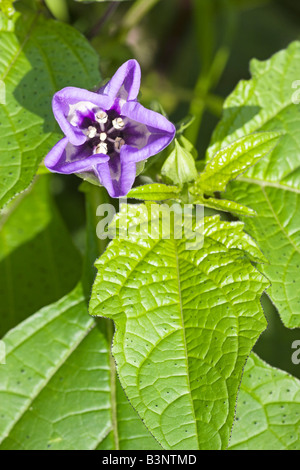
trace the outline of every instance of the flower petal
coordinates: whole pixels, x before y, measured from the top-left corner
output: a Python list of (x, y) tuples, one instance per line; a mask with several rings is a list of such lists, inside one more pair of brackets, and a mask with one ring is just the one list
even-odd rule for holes
[(97, 171), (100, 183), (106, 188), (110, 196), (114, 198), (118, 198), (126, 196), (132, 187), (136, 176), (136, 167), (135, 163), (131, 162), (123, 161), (116, 156), (113, 160), (111, 158), (110, 162), (101, 164), (97, 166)]
[[(157, 154), (169, 145), (175, 137), (176, 130), (175, 126), (162, 115), (153, 111), (149, 110), (145, 108), (137, 102), (128, 102), (123, 105), (122, 109), (122, 113), (125, 117), (129, 118), (131, 122), (129, 126), (130, 130), (130, 138), (125, 141), (129, 143), (121, 148), (121, 155), (122, 159), (133, 162), (139, 162)], [(140, 137), (144, 134), (144, 138)]]
[(139, 63), (135, 60), (132, 59), (123, 64), (117, 71), (110, 81), (103, 87), (99, 91), (99, 93), (107, 95), (114, 98), (114, 99), (118, 98), (122, 100), (127, 101), (136, 100), (139, 93), (141, 81), (141, 71)]
[(74, 126), (69, 122), (68, 118), (70, 111), (70, 107), (78, 103), (87, 102), (87, 108), (90, 108), (91, 103), (104, 110), (110, 109), (113, 105), (114, 99), (108, 96), (73, 87), (66, 87), (55, 94), (52, 101), (53, 113), (61, 129), (68, 138), (71, 143), (75, 145), (81, 145), (86, 141), (86, 137), (80, 129)]
[(68, 121), (72, 126), (78, 128), (82, 130), (83, 128), (83, 124), (85, 120), (95, 121), (95, 114), (94, 110), (97, 109), (92, 102), (83, 101), (69, 106)]
[(109, 156), (102, 154), (91, 155), (91, 149), (84, 145), (80, 146), (74, 146), (67, 141), (69, 140), (65, 137), (56, 144), (48, 154), (45, 159), (45, 165), (50, 171), (58, 173), (66, 174), (79, 173), (83, 171), (93, 170), (94, 167), (109, 160)]

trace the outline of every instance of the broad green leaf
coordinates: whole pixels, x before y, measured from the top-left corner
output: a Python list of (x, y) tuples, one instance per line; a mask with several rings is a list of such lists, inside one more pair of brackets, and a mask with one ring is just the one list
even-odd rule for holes
[(192, 181), (196, 179), (198, 175), (196, 168), (194, 159), (192, 154), (181, 145), (178, 139), (175, 139), (175, 148), (168, 157), (165, 162), (161, 170), (162, 175), (168, 180), (166, 181), (171, 181), (175, 184), (183, 184)]
[(225, 103), (224, 116), (213, 137), (212, 144), (208, 151), (207, 157), (209, 161), (216, 152), (240, 138), (251, 133), (261, 131), (280, 131), (284, 133), (275, 149), (239, 179), (231, 183), (224, 196), (242, 204), (246, 204), (257, 212), (257, 217), (245, 220), (246, 231), (256, 240), (270, 263), (259, 268), (270, 280), (272, 284), (268, 294), (278, 310), (285, 325), (292, 328), (300, 326), (300, 302), (299, 298), (300, 256), (300, 135), (299, 131), (300, 121), (299, 104), (293, 104), (298, 102), (299, 91), (295, 85), (300, 76), (300, 42), (294, 42), (285, 50), (278, 53), (266, 62), (252, 61), (251, 66), (252, 80), (242, 81)]
[(162, 448), (147, 430), (137, 414), (129, 403), (127, 398), (120, 384), (119, 380), (117, 380), (116, 385), (117, 417), (117, 435), (118, 439), (116, 447), (116, 437), (114, 431), (111, 431), (101, 443), (96, 450), (162, 450)]
[(6, 365), (0, 365), (0, 450), (17, 450), (91, 450), (102, 446), (113, 429), (114, 437), (110, 449), (136, 449), (141, 445), (153, 449), (160, 447), (146, 429), (126, 399), (117, 382), (117, 378), (111, 364), (106, 332), (106, 321), (96, 322), (88, 315), (85, 299), (80, 285), (70, 294), (58, 302), (43, 309), (3, 337), (6, 348)]
[[(186, 239), (162, 239), (159, 227), (147, 237), (132, 233), (127, 239), (114, 239), (96, 264), (98, 271), (91, 298), (90, 311), (92, 315), (108, 317), (114, 320), (116, 328), (113, 344), (113, 351), (121, 383), (130, 401), (150, 431), (165, 449), (221, 449), (227, 447), (234, 417), (236, 399), (244, 365), (253, 345), (267, 325), (258, 299), (268, 283), (248, 260), (259, 261), (261, 254), (250, 237), (243, 233), (243, 224), (223, 222), (217, 216), (200, 220), (195, 232), (204, 235), (203, 247), (191, 251)], [(147, 221), (147, 206), (127, 207), (130, 226)]]
[(1, 319), (0, 328), (0, 336), (45, 305), (58, 300), (74, 288), (81, 276), (81, 258), (72, 241), (55, 206), (49, 191), (49, 176), (43, 176), (38, 179), (30, 190), (17, 198), (8, 206), (0, 219), (0, 315)]
[(207, 193), (210, 194), (219, 191), (224, 191), (229, 181), (234, 179), (256, 163), (264, 156), (268, 154), (276, 145), (281, 134), (274, 132), (261, 133), (253, 134), (242, 138), (222, 149), (217, 152), (211, 160), (207, 164), (204, 170), (196, 180), (193, 192)]
[(5, 354), (5, 345), (1, 340), (0, 343), (0, 365), (5, 365), (6, 361)]
[(41, 15), (23, 14), (16, 13), (11, 20), (0, 14), (0, 47), (1, 51), (0, 72), (0, 82), (4, 83), (5, 89), (5, 97), (4, 104), (0, 104), (0, 169), (1, 173), (0, 192), (0, 207), (4, 206), (15, 195), (29, 186), (42, 159), (54, 144), (62, 137), (52, 113), (51, 101), (54, 93), (65, 86), (75, 86), (91, 89), (99, 83), (98, 61), (97, 54), (79, 32), (67, 25), (45, 18)]
[(152, 183), (154, 184), (150, 184), (134, 188), (128, 193), (127, 197), (142, 200), (154, 201), (158, 201), (170, 199), (174, 199), (178, 198), (180, 191), (178, 187), (174, 186), (170, 186), (162, 184)]
[(199, 204), (212, 209), (224, 211), (239, 215), (245, 215), (252, 216), (256, 214), (253, 210), (247, 207), (237, 203), (236, 202), (223, 199), (218, 199), (210, 197), (211, 198), (206, 198), (203, 196), (198, 195), (193, 202), (195, 204)]
[(268, 365), (252, 353), (247, 363), (240, 390), (237, 409), (237, 415), (230, 443), (230, 450), (300, 450), (300, 381), (286, 373)]
[(240, 203), (246, 203), (257, 212), (257, 217), (245, 220), (246, 229), (257, 241), (270, 263), (258, 267), (271, 281), (272, 285), (268, 291), (269, 296), (277, 308), (284, 324), (288, 327), (295, 328), (300, 326), (300, 300), (299, 296), (300, 274), (300, 241), (299, 232), (300, 220), (299, 216), (300, 206), (300, 191), (295, 191), (289, 188), (285, 189), (266, 184), (239, 182), (230, 185), (230, 191), (225, 195)]

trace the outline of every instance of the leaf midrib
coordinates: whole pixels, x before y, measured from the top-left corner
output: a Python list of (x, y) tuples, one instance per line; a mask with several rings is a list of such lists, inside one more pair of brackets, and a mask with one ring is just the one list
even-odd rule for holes
[(177, 277), (178, 287), (179, 307), (181, 319), (182, 327), (182, 335), (184, 344), (185, 352), (185, 356), (187, 372), (187, 383), (190, 395), (191, 396), (192, 410), (196, 431), (196, 435), (198, 447), (197, 447), (199, 451), (200, 447), (198, 431), (196, 415), (192, 393), (190, 380), (189, 369), (189, 360), (185, 330), (185, 323), (184, 319), (182, 299), (181, 290), (181, 280), (180, 275), (179, 256), (176, 241), (174, 241), (174, 250), (176, 262)]
[[(235, 173), (230, 171), (230, 167), (234, 166), (238, 162), (250, 153), (256, 151), (258, 152), (260, 148), (265, 146), (277, 138), (278, 137), (274, 137), (262, 142), (246, 151), (243, 152), (233, 159), (228, 160), (226, 163), (219, 167), (211, 166), (212, 160), (209, 161), (206, 168), (204, 173), (201, 174), (199, 180), (199, 184), (204, 182), (210, 184), (211, 180), (213, 185), (215, 182), (215, 178), (221, 178), (218, 189), (221, 191), (225, 189), (228, 178), (229, 173), (232, 177), (233, 180), (240, 173), (240, 169)], [(227, 150), (228, 152), (236, 147), (244, 141), (248, 140), (248, 136), (246, 136), (233, 142), (226, 147), (221, 148), (216, 154), (216, 156), (223, 151)], [(258, 157), (254, 157), (253, 162), (248, 165), (247, 168), (242, 170), (243, 173), (253, 167), (257, 162), (263, 158), (261, 155)], [(206, 170), (209, 171), (209, 174), (205, 174)], [(229, 169), (228, 174), (224, 171)]]
[[(25, 33), (25, 37), (23, 41), (15, 54), (12, 59), (7, 69), (4, 73), (1, 78), (2, 81), (4, 81), (8, 75), (24, 48), (26, 44), (30, 38), (32, 33), (34, 29), (35, 24), (40, 16), (40, 12), (36, 13), (32, 21), (29, 25), (27, 32)], [(7, 33), (10, 34), (15, 32), (11, 31)]]
[(271, 187), (285, 191), (293, 192), (297, 194), (300, 194), (300, 189), (294, 188), (287, 185), (285, 185), (281, 183), (273, 182), (265, 180), (261, 180), (252, 178), (243, 177), (239, 177), (236, 181), (238, 182), (242, 182), (257, 185), (263, 188), (267, 187)]

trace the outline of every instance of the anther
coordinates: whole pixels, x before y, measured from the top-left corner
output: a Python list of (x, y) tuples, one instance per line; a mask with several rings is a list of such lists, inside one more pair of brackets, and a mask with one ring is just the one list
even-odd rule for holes
[(120, 151), (121, 149), (125, 144), (125, 140), (120, 137), (117, 137), (115, 140), (114, 144), (115, 148), (116, 151)]
[(96, 113), (95, 118), (98, 123), (102, 124), (106, 124), (108, 120), (108, 114), (104, 111), (100, 111)]
[(117, 118), (112, 121), (112, 123), (114, 128), (118, 130), (120, 130), (124, 128), (125, 126), (125, 124), (122, 118), (120, 117)]
[(108, 147), (106, 143), (102, 142), (94, 149), (94, 154), (107, 154), (108, 152)]
[(93, 138), (97, 135), (97, 129), (93, 126), (89, 126), (86, 132), (87, 137), (88, 137), (92, 139)]

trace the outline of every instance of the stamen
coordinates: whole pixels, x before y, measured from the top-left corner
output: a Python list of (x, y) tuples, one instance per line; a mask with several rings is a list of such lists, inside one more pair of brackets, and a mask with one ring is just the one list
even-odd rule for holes
[(107, 134), (105, 132), (101, 132), (100, 135), (100, 140), (101, 142), (105, 142), (107, 138)]
[(120, 130), (124, 128), (125, 126), (125, 124), (122, 118), (120, 117), (117, 118), (112, 121), (112, 123), (114, 128), (118, 130)]
[(120, 137), (117, 137), (115, 140), (114, 144), (115, 148), (116, 151), (120, 151), (121, 149), (125, 144), (125, 140)]
[(108, 147), (106, 143), (101, 142), (96, 148), (95, 146), (94, 153), (95, 154), (108, 154)]
[[(113, 127), (112, 127), (106, 131), (108, 135), (112, 133), (113, 131), (114, 133), (116, 129)], [(114, 140), (110, 140), (113, 142), (114, 142)]]
[(102, 111), (97, 112), (95, 116), (96, 121), (101, 124), (106, 124), (108, 120), (108, 115), (105, 111), (101, 110)]
[(86, 132), (87, 137), (92, 139), (92, 138), (96, 137), (97, 133), (97, 129), (93, 126), (89, 126)]

